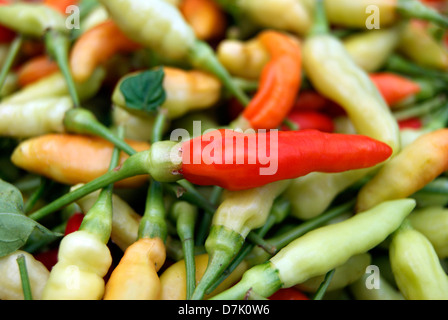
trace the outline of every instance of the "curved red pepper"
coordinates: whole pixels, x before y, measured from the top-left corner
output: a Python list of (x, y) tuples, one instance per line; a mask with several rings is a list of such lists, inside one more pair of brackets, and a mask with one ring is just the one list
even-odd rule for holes
[(210, 132), (182, 143), (182, 163), (181, 172), (188, 181), (200, 185), (217, 185), (230, 190), (242, 190), (258, 187), (275, 181), (296, 178), (315, 171), (329, 173), (371, 167), (385, 160), (392, 154), (392, 150), (387, 144), (362, 135), (353, 135), (321, 132), (317, 130), (275, 131), (252, 133), (247, 134), (227, 129), (222, 129)]
[(399, 128), (402, 129), (421, 129), (423, 126), (422, 120), (419, 118), (408, 118), (410, 119), (402, 120), (398, 121)]
[(268, 30), (263, 32), (258, 36), (261, 42), (267, 49), (270, 55), (270, 60), (264, 67), (261, 75), (259, 88), (255, 95), (243, 112), (242, 115), (250, 124), (253, 129), (273, 129), (278, 127), (294, 105), (301, 83), (301, 52), (300, 45), (284, 34), (273, 30)]
[(85, 214), (77, 212), (72, 215), (67, 222), (67, 224), (65, 230), (65, 235), (69, 234), (73, 232), (78, 231), (81, 224), (83, 220)]
[(389, 106), (391, 106), (408, 98), (418, 93), (421, 89), (419, 85), (413, 81), (407, 78), (397, 74), (386, 72), (378, 73), (370, 74), (370, 78), (376, 86)]

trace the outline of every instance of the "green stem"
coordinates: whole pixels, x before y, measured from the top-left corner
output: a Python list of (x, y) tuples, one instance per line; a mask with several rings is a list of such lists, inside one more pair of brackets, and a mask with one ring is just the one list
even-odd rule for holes
[(69, 61), (68, 61), (70, 41), (69, 36), (62, 33), (58, 31), (53, 29), (49, 29), (45, 34), (45, 43), (47, 51), (52, 58), (57, 62), (58, 66), (66, 81), (69, 92), (71, 97), (73, 101), (74, 107), (80, 107), (80, 102), (79, 98), (73, 78), (69, 66)]
[(149, 161), (149, 150), (136, 153), (135, 155), (129, 157), (122, 165), (122, 166), (110, 171), (78, 188), (64, 195), (42, 208), (32, 213), (29, 217), (35, 220), (39, 220), (51, 213), (97, 190), (105, 187), (110, 184), (126, 178), (138, 175), (148, 174), (147, 164)]
[(152, 143), (154, 143), (162, 140), (163, 132), (166, 125), (166, 123), (168, 119), (168, 114), (166, 109), (160, 108), (155, 119), (152, 135)]
[(322, 300), (322, 299), (326, 292), (330, 284), (332, 279), (335, 272), (335, 269), (333, 269), (328, 272), (327, 272), (323, 281), (320, 285), (313, 298), (313, 300)]
[(41, 198), (48, 186), (50, 182), (49, 180), (42, 177), (41, 178), (41, 182), (39, 186), (31, 195), (26, 202), (24, 208), (24, 213), (26, 214), (30, 212), (34, 207), (37, 201)]
[(272, 255), (277, 251), (276, 247), (271, 244), (265, 240), (259, 235), (257, 233), (249, 232), (247, 239), (253, 243), (253, 244), (258, 246), (260, 247), (269, 254)]
[(23, 35), (19, 34), (18, 34), (14, 40), (12, 42), (8, 51), (8, 53), (4, 63), (2, 66), (0, 73), (0, 92), (6, 80), (6, 78), (8, 74), (11, 69), (14, 62), (21, 47), (23, 42)]
[[(112, 226), (112, 214), (113, 210), (112, 206), (113, 188), (113, 184), (111, 183), (102, 189), (97, 199), (92, 207), (86, 214), (80, 226), (80, 230), (85, 230), (98, 236), (104, 243), (108, 242), (111, 234)], [(108, 171), (112, 171), (118, 165), (120, 156), (120, 151), (118, 148), (114, 148), (111, 159)], [(118, 135), (121, 139), (125, 131), (120, 126)]]
[(399, 120), (403, 120), (408, 119), (414, 117), (420, 117), (426, 115), (432, 111), (436, 109), (441, 107), (447, 100), (445, 96), (437, 96), (437, 97), (411, 107), (405, 108), (403, 110), (397, 111), (393, 113), (395, 119)]
[(444, 28), (448, 28), (448, 18), (442, 15), (436, 10), (427, 6), (419, 0), (398, 0), (396, 10), (403, 16), (409, 18), (415, 18), (429, 21)]
[(80, 134), (86, 134), (98, 136), (114, 144), (115, 146), (129, 155), (135, 154), (137, 152), (122, 138), (118, 137), (112, 133), (110, 129), (98, 121), (95, 116), (92, 112), (86, 109), (82, 108), (76, 108), (68, 110), (65, 114), (64, 119), (64, 126), (67, 131)]
[(196, 245), (202, 245), (205, 241), (209, 232), (210, 227), (213, 215), (215, 211), (223, 190), (224, 189), (218, 186), (214, 186), (209, 200), (210, 204), (210, 209), (205, 211), (200, 222), (196, 238)]
[(16, 260), (19, 268), (20, 275), (24, 297), (25, 300), (33, 300), (32, 295), (32, 293), (27, 270), (25, 256), (22, 254), (18, 256)]
[(309, 32), (307, 36), (315, 36), (320, 35), (329, 34), (330, 32), (329, 24), (327, 20), (324, 0), (315, 0), (314, 19), (313, 25)]
[(213, 74), (221, 80), (226, 88), (236, 97), (243, 106), (245, 106), (249, 103), (250, 99), (245, 93), (234, 81), (231, 76), (228, 72), (223, 66), (217, 58), (213, 50), (208, 43), (203, 41), (197, 40), (194, 45), (190, 52), (189, 59), (193, 66), (209, 72)]
[(165, 207), (163, 199), (163, 188), (161, 183), (151, 178), (147, 196), (146, 200), (145, 211), (139, 225), (138, 236), (139, 239), (144, 238), (161, 238), (165, 243), (167, 235), (167, 227), (165, 219)]
[(423, 67), (419, 65), (396, 54), (389, 55), (389, 57), (385, 65), (385, 70), (387, 70), (407, 75), (426, 78), (440, 80), (438, 81), (448, 82), (448, 75), (444, 72), (437, 70)]

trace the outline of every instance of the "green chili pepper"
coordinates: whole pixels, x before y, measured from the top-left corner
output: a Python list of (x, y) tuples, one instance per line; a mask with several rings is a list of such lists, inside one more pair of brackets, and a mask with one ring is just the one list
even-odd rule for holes
[(247, 105), (249, 100), (244, 93), (233, 81), (229, 74), (216, 57), (212, 48), (207, 43), (197, 39), (191, 26), (186, 22), (177, 8), (171, 4), (163, 0), (156, 0), (152, 1), (138, 0), (127, 1), (121, 0), (101, 0), (100, 2), (105, 6), (112, 18), (126, 35), (131, 39), (159, 53), (164, 56), (177, 60), (186, 59), (195, 67), (209, 72), (215, 75), (222, 81), (225, 86), (243, 105)]
[(438, 257), (430, 241), (421, 233), (413, 228), (409, 220), (405, 220), (402, 225), (393, 235), (389, 249), (390, 262), (397, 285), (404, 297), (409, 300), (444, 300), (448, 299), (448, 277), (441, 265)]
[(253, 267), (245, 272), (240, 282), (231, 288), (212, 298), (214, 300), (242, 299), (250, 288), (262, 297), (268, 297), (281, 288), (288, 288), (315, 276), (323, 274), (341, 265), (354, 255), (366, 252), (379, 244), (383, 241), (400, 226), (402, 222), (415, 207), (415, 201), (411, 199), (403, 199), (385, 202), (369, 210), (355, 215), (347, 220), (316, 229), (295, 240), (285, 247), (267, 262)]

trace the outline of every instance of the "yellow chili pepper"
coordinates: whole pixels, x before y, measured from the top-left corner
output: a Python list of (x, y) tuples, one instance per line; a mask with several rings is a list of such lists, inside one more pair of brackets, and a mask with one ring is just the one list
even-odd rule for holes
[(440, 129), (425, 134), (421, 136), (404, 148), (393, 158), (382, 167), (369, 182), (362, 187), (357, 196), (357, 211), (363, 211), (376, 205), (386, 200), (398, 199), (407, 197), (420, 189), (433, 180), (448, 168), (448, 146), (447, 141), (448, 133), (448, 129)]
[(107, 300), (120, 300), (124, 299), (137, 300), (155, 300), (160, 298), (160, 280), (157, 273), (164, 263), (166, 256), (166, 252), (164, 242), (159, 238), (141, 238), (128, 247), (118, 265), (114, 270), (107, 284), (104, 299)]
[(409, 221), (405, 221), (402, 225), (393, 235), (389, 250), (390, 261), (393, 273), (398, 287), (400, 291), (407, 300), (448, 300), (448, 277), (441, 265), (438, 257), (430, 241), (421, 233), (413, 228)]
[[(181, 259), (166, 269), (160, 276), (161, 286), (161, 291), (160, 300), (186, 300), (186, 280), (185, 261)], [(204, 296), (205, 300), (223, 291), (231, 286), (239, 280), (244, 272), (247, 270), (248, 266), (247, 262), (243, 261), (233, 272), (229, 274), (227, 278), (215, 289), (211, 293)], [(196, 274), (196, 280), (198, 283), (204, 273), (208, 263), (208, 254), (203, 254), (195, 256)]]
[(32, 297), (35, 300), (40, 300), (42, 297), (42, 293), (45, 285), (49, 277), (50, 272), (48, 270), (41, 262), (37, 260), (28, 252), (22, 250), (18, 250), (10, 254), (0, 258), (0, 300), (23, 300), (24, 298), (21, 279), (19, 269), (17, 262), (17, 258), (22, 254), (25, 258), (27, 271), (31, 289)]

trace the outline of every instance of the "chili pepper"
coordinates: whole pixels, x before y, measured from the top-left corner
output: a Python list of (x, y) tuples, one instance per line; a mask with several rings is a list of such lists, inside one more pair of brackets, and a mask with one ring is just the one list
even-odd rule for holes
[[(220, 63), (211, 47), (206, 43), (196, 38), (193, 30), (184, 19), (178, 9), (166, 1), (160, 0), (148, 2), (140, 0), (134, 0), (131, 2), (118, 0), (110, 1), (106, 1), (102, 0), (101, 2), (108, 10), (111, 17), (115, 22), (128, 37), (146, 47), (154, 50), (169, 58), (176, 60), (183, 59), (187, 59), (193, 67), (212, 73), (222, 81), (224, 85), (242, 104), (247, 105), (249, 98), (235, 84), (225, 68)], [(154, 23), (161, 26), (162, 29), (153, 27)]]
[(112, 121), (113, 125), (119, 126), (123, 126), (125, 130), (125, 137), (128, 139), (144, 141), (148, 141), (151, 140), (152, 131), (154, 126), (155, 118), (153, 115), (149, 114), (146, 116), (142, 114), (135, 115), (130, 112), (119, 106), (114, 104), (112, 107)]
[(405, 129), (420, 129), (423, 127), (422, 120), (419, 118), (415, 117), (404, 120), (398, 121), (399, 126), (400, 130)]
[(310, 299), (307, 295), (300, 291), (294, 288), (283, 288), (285, 289), (280, 289), (273, 294), (267, 299), (271, 300), (310, 300)]
[(324, 226), (309, 232), (303, 236), (298, 238), (286, 246), (267, 262), (253, 267), (246, 271), (241, 280), (235, 286), (212, 298), (214, 300), (242, 299), (250, 288), (257, 294), (263, 297), (268, 297), (281, 288), (289, 288), (314, 276), (325, 273), (342, 264), (354, 255), (366, 252), (380, 243), (389, 235), (397, 229), (405, 218), (415, 208), (415, 201), (411, 198), (385, 202), (369, 210), (341, 222)]
[[(132, 244), (136, 241), (141, 217), (130, 205), (116, 194), (113, 194), (112, 199), (113, 212), (112, 217), (112, 226), (111, 239), (123, 252)], [(83, 212), (88, 212), (94, 204), (100, 191), (96, 191), (87, 195), (84, 197), (76, 201)], [(73, 190), (81, 186), (78, 185), (71, 188)]]
[(64, 234), (67, 235), (73, 232), (78, 231), (85, 215), (84, 214), (80, 212), (76, 212), (71, 216), (67, 222), (67, 223)]
[[(356, 65), (347, 52), (340, 40), (328, 34), (328, 29), (325, 23), (325, 12), (322, 1), (317, 1), (315, 25), (303, 43), (303, 61), (305, 71), (317, 92), (341, 106), (346, 112), (355, 129), (359, 133), (381, 141), (393, 148), (393, 156), (400, 150), (400, 137), (398, 125), (384, 99), (366, 72)], [(330, 174), (316, 172), (311, 175), (295, 179), (286, 192), (291, 203), (293, 216), (310, 218), (323, 212), (333, 200), (335, 196), (348, 187), (365, 176), (375, 168), (371, 168), (364, 170), (354, 170)], [(308, 180), (307, 187), (303, 190), (304, 180)]]
[(358, 193), (357, 206), (357, 211), (363, 211), (385, 200), (397, 199), (406, 197), (417, 191), (433, 180), (443, 172), (447, 170), (447, 153), (445, 140), (448, 133), (448, 129), (440, 129), (424, 134), (407, 146), (398, 154), (383, 166), (368, 183), (364, 185)]
[(83, 82), (87, 80), (98, 66), (107, 61), (115, 54), (125, 52), (133, 52), (142, 46), (127, 38), (110, 18), (109, 19), (105, 21), (85, 32), (78, 38), (74, 44), (70, 54), (70, 65), (74, 80), (78, 82)]
[(313, 90), (302, 90), (298, 95), (294, 106), (293, 111), (297, 110), (298, 111), (322, 111), (328, 103), (328, 99), (325, 98), (317, 92)]
[(349, 286), (349, 290), (353, 295), (356, 300), (404, 300), (404, 298), (400, 292), (380, 273), (378, 282), (379, 281), (381, 285), (377, 288), (367, 288), (366, 284), (370, 275), (371, 274), (365, 273), (362, 277)]
[(348, 0), (336, 1), (325, 1), (325, 7), (328, 14), (328, 20), (335, 25), (354, 28), (366, 28), (366, 9), (370, 5), (375, 5), (381, 16), (379, 23), (384, 27), (392, 25), (402, 18), (418, 18), (432, 22), (443, 27), (447, 27), (447, 18), (434, 9), (427, 6), (419, 0), (395, 0), (377, 1), (365, 0), (356, 2)]
[[(101, 190), (99, 195), (94, 204), (85, 215), (78, 230), (64, 236), (59, 246), (58, 261), (51, 271), (43, 292), (43, 299), (89, 299), (97, 300), (101, 299), (104, 293), (104, 277), (107, 273), (112, 263), (112, 259), (110, 251), (107, 245), (110, 238), (112, 226), (112, 205), (113, 185), (110, 184)], [(108, 171), (112, 170), (119, 164), (120, 150), (115, 147), (111, 156)], [(122, 136), (122, 129), (119, 128), (118, 136)]]
[(55, 72), (59, 70), (57, 63), (52, 60), (46, 55), (40, 55), (30, 59), (30, 60), (23, 64), (17, 72), (19, 86), (23, 87)]
[[(371, 255), (366, 252), (351, 257), (343, 264), (335, 268), (335, 272), (326, 290), (328, 292), (338, 290), (346, 287), (353, 283), (362, 276), (365, 272), (366, 268), (371, 264)], [(316, 276), (296, 285), (294, 287), (303, 292), (314, 293), (318, 291), (320, 285), (324, 280), (326, 274), (321, 274), (323, 275)]]
[(427, 25), (418, 20), (410, 20), (400, 38), (398, 51), (416, 63), (422, 66), (446, 71), (448, 67), (448, 52), (445, 46), (434, 38), (429, 32)]
[(187, 22), (191, 25), (198, 39), (208, 41), (220, 38), (224, 35), (227, 25), (227, 19), (224, 13), (218, 5), (214, 1), (206, 0), (184, 0), (180, 2), (179, 9)]
[(0, 132), (2, 136), (7, 136), (19, 138), (25, 138), (37, 136), (51, 132), (64, 132), (64, 127), (62, 123), (66, 111), (73, 107), (70, 97), (66, 96), (52, 98), (42, 98), (30, 101), (22, 102), (9, 102), (5, 101), (0, 104)]
[[(167, 268), (160, 276), (161, 288), (160, 300), (187, 300), (186, 289), (186, 283), (185, 260), (180, 260)], [(239, 280), (240, 280), (241, 276), (247, 269), (247, 264), (243, 261), (214, 291), (209, 294), (205, 295), (206, 299), (211, 297), (223, 291), (231, 286)], [(195, 255), (196, 275), (196, 281), (199, 281), (202, 277), (208, 264), (209, 256), (206, 254)]]
[(225, 39), (220, 42), (217, 47), (217, 57), (227, 70), (234, 76), (241, 77), (247, 79), (258, 80), (265, 65), (269, 62), (270, 56), (258, 37), (255, 37), (245, 41), (234, 39)]
[(67, 7), (74, 5), (77, 5), (79, 1), (77, 0), (44, 0), (43, 3), (44, 4), (55, 9), (60, 12), (66, 15)]
[(403, 101), (408, 98), (417, 94), (420, 92), (420, 85), (416, 82), (401, 75), (389, 72), (380, 72), (376, 73), (370, 74), (370, 78), (374, 83), (388, 104), (389, 106), (393, 106)]
[(275, 31), (264, 31), (258, 35), (261, 42), (267, 49), (270, 55), (270, 61), (263, 69), (258, 90), (239, 118), (235, 120), (235, 126), (239, 128), (241, 123), (244, 129), (244, 123), (249, 123), (249, 128), (258, 129), (272, 129), (277, 127), (282, 121), (292, 108), (301, 85), (301, 47), (285, 35)]
[[(3, 26), (0, 26), (0, 43), (10, 43), (16, 36), (15, 32)], [(1, 2), (0, 0), (0, 5), (9, 5), (10, 2), (6, 0), (2, 0)]]
[(390, 261), (395, 280), (400, 291), (407, 300), (444, 300), (448, 299), (448, 278), (432, 245), (428, 239), (418, 231), (413, 228), (409, 221), (406, 220), (400, 228), (394, 232), (389, 248), (389, 253)]
[(413, 228), (423, 234), (431, 243), (440, 259), (445, 259), (448, 255), (447, 239), (448, 235), (446, 231), (448, 212), (443, 206), (432, 205), (425, 208), (416, 208), (408, 218)]
[(48, 270), (49, 271), (51, 271), (52, 267), (57, 263), (58, 259), (57, 257), (58, 253), (58, 248), (53, 248), (37, 253), (33, 254), (34, 258), (42, 263)]
[[(179, 118), (189, 112), (195, 110), (207, 109), (216, 104), (221, 96), (221, 92), (222, 86), (216, 77), (207, 73), (197, 70), (185, 70), (178, 68), (164, 66), (163, 68), (165, 75), (163, 79), (163, 87), (166, 93), (166, 98), (161, 108), (168, 110), (168, 117), (172, 119)], [(136, 74), (135, 72), (122, 77), (116, 86), (112, 96), (112, 100), (114, 104), (125, 109), (126, 105), (124, 97), (120, 89), (121, 83), (127, 78)]]
[(288, 184), (288, 181), (279, 181), (263, 187), (236, 192), (226, 192), (223, 200), (213, 216), (213, 219), (209, 234), (205, 243), (205, 248), (209, 256), (209, 261), (204, 274), (196, 287), (191, 299), (196, 300), (202, 299), (207, 289), (228, 266), (241, 248), (247, 236), (251, 230), (261, 227), (265, 223), (275, 199), (279, 195), (283, 192)]
[(367, 72), (376, 72), (382, 68), (387, 60), (387, 57), (397, 49), (402, 27), (399, 24), (399, 26), (381, 29), (364, 31), (346, 37), (342, 40), (345, 48), (357, 65)]
[(0, 258), (0, 268), (2, 276), (0, 280), (0, 299), (5, 300), (23, 300), (24, 298), (18, 264), (17, 263), (17, 258), (22, 255), (25, 257), (32, 295), (34, 300), (40, 300), (42, 297), (42, 292), (49, 276), (49, 272), (45, 266), (41, 262), (37, 260), (28, 252), (22, 250), (18, 250), (10, 254)]
[[(272, 175), (261, 175), (261, 173), (268, 173), (271, 169), (260, 166), (260, 162), (253, 164), (238, 165), (236, 155), (232, 150), (233, 164), (225, 164), (225, 152), (220, 154), (218, 159), (211, 157), (209, 151), (218, 150), (234, 149), (235, 143), (235, 138), (244, 138), (245, 134), (224, 129), (213, 131), (203, 136), (197, 137), (179, 144), (173, 141), (158, 141), (151, 146), (150, 150), (138, 152), (130, 157), (116, 170), (107, 173), (86, 184), (82, 187), (64, 195), (46, 206), (34, 212), (32, 216), (36, 220), (67, 204), (72, 202), (108, 184), (131, 177), (149, 173), (154, 180), (162, 182), (174, 182), (184, 178), (199, 185), (216, 185), (233, 190), (243, 190), (265, 185), (271, 182), (288, 179), (314, 171), (325, 171), (332, 172), (341, 171), (372, 166), (386, 160), (391, 154), (391, 149), (387, 145), (364, 136), (357, 135), (351, 136), (320, 132), (316, 130), (307, 130), (286, 132), (282, 131), (278, 132), (278, 150), (288, 150), (288, 155), (272, 158), (278, 165), (278, 170)], [(290, 171), (289, 161), (296, 163), (297, 159), (303, 157), (303, 146), (300, 142), (301, 137), (305, 139), (305, 145), (310, 148), (307, 153), (309, 161), (303, 161), (304, 165), (299, 167), (294, 166), (294, 170)], [(256, 159), (257, 152), (255, 139), (252, 149), (238, 153), (244, 157), (237, 159)], [(269, 133), (246, 134), (247, 138), (253, 138), (266, 142), (269, 137)], [(291, 145), (300, 146), (300, 152), (290, 152)], [(198, 161), (203, 164), (196, 164), (191, 160), (191, 156)], [(182, 156), (177, 155), (178, 150), (182, 150)], [(214, 141), (210, 142), (210, 137), (215, 137)], [(333, 161), (333, 157), (337, 157), (338, 161)], [(258, 171), (263, 168), (269, 171)], [(217, 144), (218, 149), (212, 145)]]
[[(334, 124), (332, 118), (326, 115), (322, 112), (310, 111), (294, 111), (294, 110), (288, 114), (287, 119), (292, 122), (297, 126), (297, 130), (314, 129), (325, 132), (334, 132)], [(287, 126), (283, 124), (282, 130), (287, 130)]]
[[(19, 144), (11, 156), (11, 160), (15, 165), (28, 171), (37, 173), (62, 183), (70, 185), (74, 185), (80, 183), (86, 183), (107, 172), (108, 163), (114, 147), (111, 143), (101, 138), (91, 136), (68, 134), (48, 134), (25, 140)], [(129, 180), (120, 181), (120, 184), (125, 187), (142, 185), (148, 179), (144, 176), (133, 177)], [(149, 144), (144, 141), (126, 141), (134, 148), (139, 151), (149, 149)], [(123, 153), (120, 158), (121, 165), (129, 156)]]

